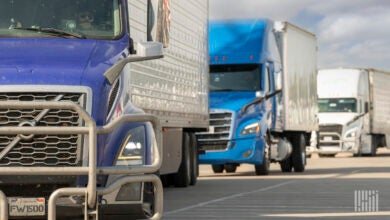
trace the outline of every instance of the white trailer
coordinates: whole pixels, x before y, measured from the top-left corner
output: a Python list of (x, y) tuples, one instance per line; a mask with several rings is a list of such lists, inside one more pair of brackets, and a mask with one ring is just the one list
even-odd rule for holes
[(340, 152), (351, 152), (355, 155), (375, 155), (377, 147), (381, 147), (386, 146), (386, 135), (388, 140), (390, 133), (390, 93), (387, 87), (390, 82), (390, 74), (389, 72), (372, 69), (354, 68), (347, 69), (342, 68), (338, 69), (328, 69), (320, 70), (318, 76), (319, 116), (320, 124), (319, 142), (317, 148), (312, 146), (309, 150), (313, 152), (316, 151), (321, 155), (334, 155)]
[[(317, 92), (317, 40), (315, 35), (299, 27), (287, 22), (275, 22), (276, 37), (280, 54), (282, 59), (282, 74), (280, 78), (283, 89), (283, 97), (277, 109), (281, 111), (278, 115), (276, 126), (276, 131), (290, 132), (295, 138), (302, 139), (298, 136), (304, 136), (304, 145), (308, 146), (312, 144), (309, 142), (313, 139), (319, 128), (318, 121)], [(306, 159), (305, 148), (302, 153), (304, 162)], [(283, 161), (281, 164), (283, 169)]]
[[(198, 164), (196, 140), (193, 132), (208, 129), (208, 34), (207, 30), (208, 14), (208, 1), (195, 0), (193, 1), (170, 1), (170, 16), (166, 18), (171, 27), (167, 27), (169, 34), (166, 38), (163, 59), (133, 63), (127, 66), (130, 73), (125, 76), (129, 85), (127, 89), (131, 95), (130, 98), (135, 105), (148, 113), (157, 115), (163, 128), (163, 163), (159, 174), (174, 174), (163, 177), (163, 182), (183, 187), (189, 184), (195, 184), (198, 171)], [(146, 8), (147, 1), (143, 0), (128, 1), (130, 10), (138, 13), (130, 13), (130, 22), (132, 26), (131, 37), (135, 43), (147, 41), (147, 11), (140, 12), (138, 8)], [(188, 180), (188, 173), (192, 177)]]
[[(317, 97), (316, 93), (317, 89), (317, 37), (312, 33), (302, 28), (285, 21), (277, 21), (274, 25), (274, 31), (281, 59), (281, 74), (276, 73), (276, 84), (277, 90), (281, 89), (282, 93), (281, 98), (277, 104), (277, 117), (273, 133), (277, 136), (285, 136), (289, 139), (293, 146), (291, 157), (280, 161), (282, 171), (287, 171), (291, 170), (291, 164), (295, 164), (293, 169), (300, 170), (297, 161), (302, 161), (303, 165), (301, 167), (305, 167), (306, 161), (305, 146), (310, 145), (312, 131), (318, 131), (318, 118)], [(276, 146), (271, 146), (271, 158), (278, 158), (281, 154), (281, 143)], [(273, 150), (273, 148), (278, 148), (278, 150)]]

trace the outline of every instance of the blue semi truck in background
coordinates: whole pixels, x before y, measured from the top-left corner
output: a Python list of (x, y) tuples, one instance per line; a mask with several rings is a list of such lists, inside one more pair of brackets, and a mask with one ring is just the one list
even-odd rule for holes
[(316, 82), (317, 68), (317, 47), (315, 35), (287, 22), (276, 22), (266, 19), (254, 19), (250, 20), (217, 20), (209, 22), (209, 37), (210, 71), (209, 83), (210, 93), (210, 123), (208, 132), (202, 132), (197, 134), (199, 146), (199, 164), (211, 164), (214, 173), (235, 172), (238, 166), (243, 163), (254, 164), (256, 175), (268, 175), (270, 167), (270, 162), (279, 162), (283, 172), (304, 172), (306, 162), (305, 149), (310, 140), (311, 131), (318, 131)]
[(159, 219), (162, 215), (162, 182), (181, 187), (195, 184), (198, 173), (198, 157), (195, 133), (208, 128), (208, 31), (208, 1), (132, 0), (14, 0), (0, 1), (0, 219), (70, 218), (95, 219)]

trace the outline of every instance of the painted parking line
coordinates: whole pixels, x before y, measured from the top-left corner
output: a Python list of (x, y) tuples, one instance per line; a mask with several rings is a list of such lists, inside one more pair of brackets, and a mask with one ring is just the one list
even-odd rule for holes
[(390, 216), (390, 211), (382, 211), (378, 212), (356, 212), (336, 213), (301, 213), (281, 214), (264, 214), (259, 216), (266, 217), (284, 217), (288, 218), (290, 217), (305, 218), (309, 218), (328, 217), (349, 217), (360, 216), (358, 217), (367, 216)]
[(224, 197), (223, 197), (205, 202), (200, 203), (183, 208), (164, 213), (164, 216), (170, 215), (186, 211), (196, 208), (207, 206), (207, 205), (232, 199), (243, 196), (255, 193), (267, 191), (273, 189), (296, 182), (296, 180), (290, 180), (292, 181), (288, 181), (278, 184), (262, 188), (252, 191), (239, 193)]

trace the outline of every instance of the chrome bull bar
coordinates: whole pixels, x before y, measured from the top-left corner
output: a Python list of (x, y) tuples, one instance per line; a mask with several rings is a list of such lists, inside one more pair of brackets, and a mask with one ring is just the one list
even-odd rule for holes
[[(57, 134), (79, 134), (88, 135), (89, 140), (88, 153), (88, 166), (78, 167), (0, 167), (0, 175), (88, 175), (88, 182), (86, 187), (68, 188), (62, 188), (58, 189), (51, 194), (48, 204), (48, 220), (56, 220), (56, 202), (57, 198), (67, 195), (84, 195), (86, 202), (85, 207), (96, 211), (97, 207), (97, 196), (108, 194), (124, 184), (135, 182), (152, 182), (156, 188), (154, 206), (155, 207), (154, 214), (150, 219), (161, 219), (163, 208), (163, 190), (161, 182), (157, 176), (152, 174), (158, 171), (162, 164), (161, 131), (161, 127), (158, 118), (152, 115), (146, 114), (128, 115), (120, 117), (116, 119), (104, 126), (97, 127), (93, 118), (80, 106), (70, 101), (38, 101), (34, 102), (28, 101), (0, 101), (0, 105), (2, 109), (23, 109), (27, 108), (40, 109), (63, 109), (76, 111), (85, 122), (86, 126), (78, 127), (41, 126), (31, 127), (14, 127), (8, 126), (0, 127), (0, 134), (16, 135)], [(156, 136), (157, 146), (154, 146), (155, 157), (151, 165), (139, 165), (127, 167), (97, 167), (97, 134), (104, 134), (113, 131), (117, 126), (127, 122), (151, 122)], [(101, 188), (97, 189), (96, 182), (96, 178), (97, 174), (134, 174), (134, 176), (128, 176), (119, 179), (106, 188)], [(4, 193), (0, 189), (0, 220), (8, 220), (8, 202)], [(84, 213), (86, 219), (88, 213)]]

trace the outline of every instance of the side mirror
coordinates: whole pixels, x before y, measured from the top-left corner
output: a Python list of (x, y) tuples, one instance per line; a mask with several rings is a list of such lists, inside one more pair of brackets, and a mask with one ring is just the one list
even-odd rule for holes
[(148, 60), (152, 59), (161, 58), (163, 55), (163, 47), (162, 43), (156, 42), (139, 42), (141, 43), (137, 43), (136, 56), (137, 57), (141, 58), (141, 57), (145, 59), (143, 60)]
[(256, 91), (256, 98), (264, 98), (266, 94), (265, 93), (264, 91)]
[(365, 102), (364, 105), (364, 113), (368, 113), (369, 111), (369, 107), (368, 102)]
[(157, 42), (142, 42), (137, 44), (137, 51), (136, 55), (133, 55), (121, 60), (118, 62), (113, 66), (107, 70), (104, 74), (107, 79), (110, 83), (111, 84), (113, 84), (116, 79), (118, 78), (122, 71), (125, 65), (131, 62), (145, 61), (147, 60), (158, 59), (163, 57), (163, 46), (161, 43)]
[(282, 77), (282, 73), (280, 70), (278, 73), (277, 71), (274, 75), (275, 83), (275, 91), (283, 90), (282, 89), (282, 84), (283, 86)]

